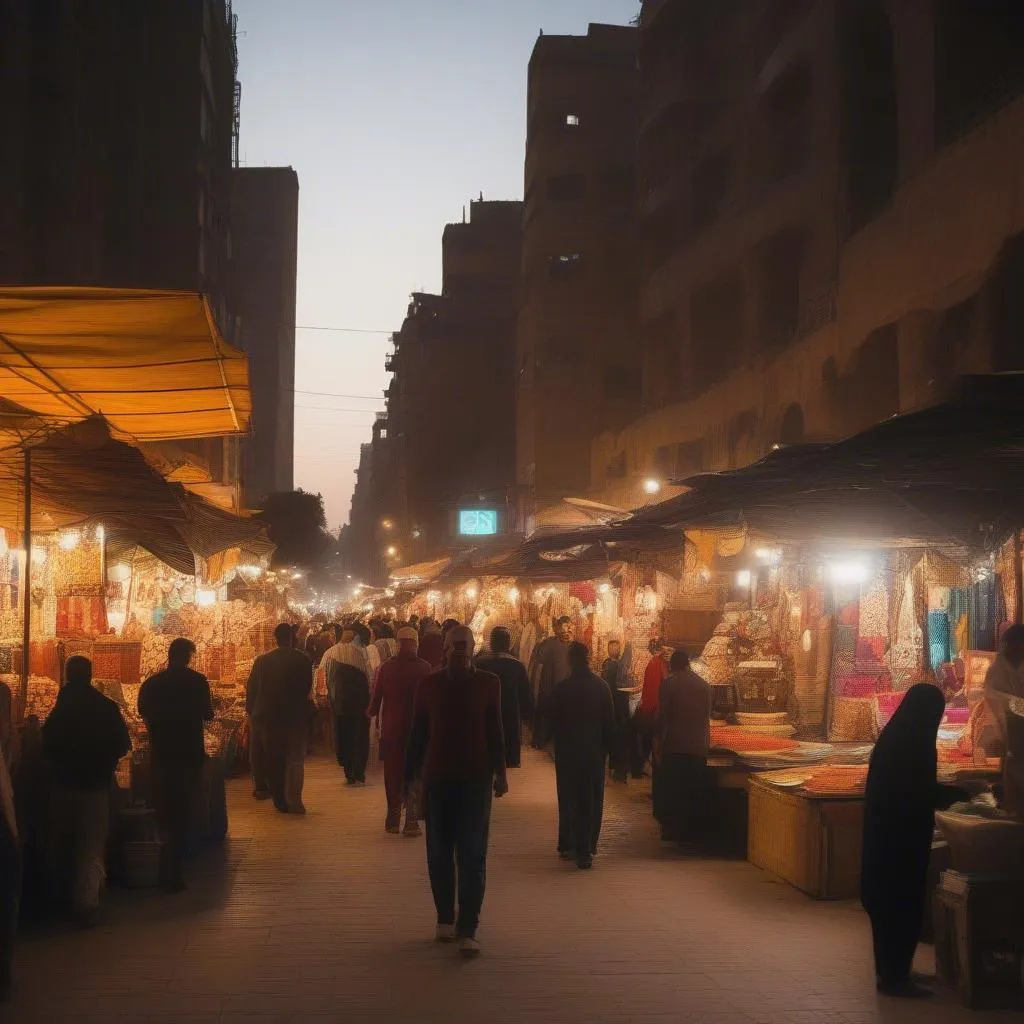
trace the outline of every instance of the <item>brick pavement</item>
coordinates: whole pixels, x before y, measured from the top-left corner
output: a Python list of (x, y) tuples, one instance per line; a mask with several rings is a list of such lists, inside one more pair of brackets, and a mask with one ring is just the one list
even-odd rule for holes
[[(244, 779), (230, 783), (231, 837), (221, 853), (204, 858), (190, 892), (172, 897), (154, 893), (113, 893), (108, 923), (89, 934), (65, 931), (23, 939), (16, 959), (17, 998), (0, 1013), (0, 1022), (260, 1022), (283, 1021), (536, 1022), (561, 1021), (851, 1024), (1020, 1020), (1018, 1014), (972, 1014), (944, 999), (910, 1006), (876, 998), (866, 921), (855, 905), (818, 904), (744, 863), (689, 859), (661, 848), (649, 818), (649, 800), (636, 788), (611, 787), (604, 846), (592, 872), (580, 872), (555, 857), (553, 779), (550, 763), (533, 754), (527, 766), (512, 773), (512, 793), (496, 805), (492, 828), (489, 887), (480, 934), (485, 956), (470, 964), (432, 941), (433, 918), (421, 842), (383, 833), (383, 788), (378, 775), (366, 789), (346, 789), (330, 761), (313, 761), (307, 773), (307, 818), (287, 818), (252, 802)], [(927, 949), (917, 966), (931, 967)]]

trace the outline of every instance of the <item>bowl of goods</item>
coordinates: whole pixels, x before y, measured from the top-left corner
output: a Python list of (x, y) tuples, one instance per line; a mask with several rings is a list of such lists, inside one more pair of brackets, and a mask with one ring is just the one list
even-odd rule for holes
[(772, 726), (788, 724), (788, 712), (783, 711), (779, 712), (737, 712), (736, 717), (738, 724), (746, 726)]

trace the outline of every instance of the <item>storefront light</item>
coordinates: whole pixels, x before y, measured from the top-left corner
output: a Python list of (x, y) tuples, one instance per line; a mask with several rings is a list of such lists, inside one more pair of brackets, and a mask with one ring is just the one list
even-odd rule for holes
[(62, 551), (71, 551), (78, 547), (80, 540), (80, 533), (76, 530), (67, 530), (60, 533), (59, 544)]
[(96, 540), (101, 543), (105, 540), (105, 529), (102, 524), (98, 524), (95, 529)]
[(843, 585), (849, 585), (862, 584), (869, 579), (871, 573), (869, 564), (864, 561), (845, 561), (841, 562), (834, 562), (829, 564), (829, 578), (834, 584)]
[(398, 549), (393, 545), (386, 548), (386, 554), (392, 558), (397, 557), (398, 553)]
[(467, 586), (465, 589), (465, 593), (466, 597), (470, 600), (475, 600), (478, 595), (478, 589), (474, 586)]
[(656, 495), (661, 491), (662, 487), (661, 481), (654, 478), (646, 478), (643, 483), (643, 489), (646, 494), (651, 495)]
[(611, 586), (609, 582), (605, 582), (599, 585), (598, 589), (601, 594), (608, 594), (611, 590)]
[(394, 524), (392, 520), (388, 519), (382, 519), (381, 525), (384, 530), (389, 531), (394, 528)]
[(781, 564), (782, 558), (782, 552), (780, 548), (762, 547), (755, 550), (756, 557), (761, 561), (772, 566), (777, 566)]
[(200, 607), (210, 607), (216, 603), (216, 591), (205, 588), (196, 589), (195, 600), (196, 605)]
[(520, 594), (517, 588), (513, 587), (509, 589), (507, 596), (510, 602), (515, 603), (519, 600)]
[(427, 597), (430, 601), (435, 601), (439, 599), (441, 595), (439, 591), (433, 590), (428, 592)]
[(752, 575), (750, 570), (740, 570), (736, 576), (736, 585), (742, 588), (746, 588), (751, 587)]

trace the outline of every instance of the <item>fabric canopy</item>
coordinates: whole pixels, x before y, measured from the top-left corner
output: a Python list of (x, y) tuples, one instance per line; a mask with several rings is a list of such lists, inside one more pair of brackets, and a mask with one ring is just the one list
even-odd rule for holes
[(118, 435), (138, 442), (220, 436), (246, 432), (251, 412), (246, 354), (226, 344), (219, 334), (205, 296), (189, 292), (48, 287), (44, 288), (0, 288), (0, 395), (29, 412), (60, 423), (74, 422), (101, 413)]
[[(273, 550), (260, 520), (231, 515), (161, 477), (137, 448), (113, 438), (101, 417), (94, 417), (55, 432), (28, 447), (31, 455), (33, 532), (48, 532), (89, 522), (102, 523), (110, 540), (120, 546), (139, 545), (173, 568), (191, 576), (197, 569), (196, 557), (207, 559), (231, 547), (257, 555), (267, 555)], [(0, 450), (0, 525), (17, 536), (23, 528), (24, 451), (18, 447)]]

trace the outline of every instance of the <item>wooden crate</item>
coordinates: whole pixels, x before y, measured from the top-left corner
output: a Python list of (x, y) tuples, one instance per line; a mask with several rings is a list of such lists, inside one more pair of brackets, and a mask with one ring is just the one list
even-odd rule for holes
[(849, 899), (859, 894), (863, 819), (863, 799), (809, 797), (764, 782), (755, 775), (750, 778), (748, 806), (748, 858), (750, 862), (780, 877), (807, 894), (819, 899)]

